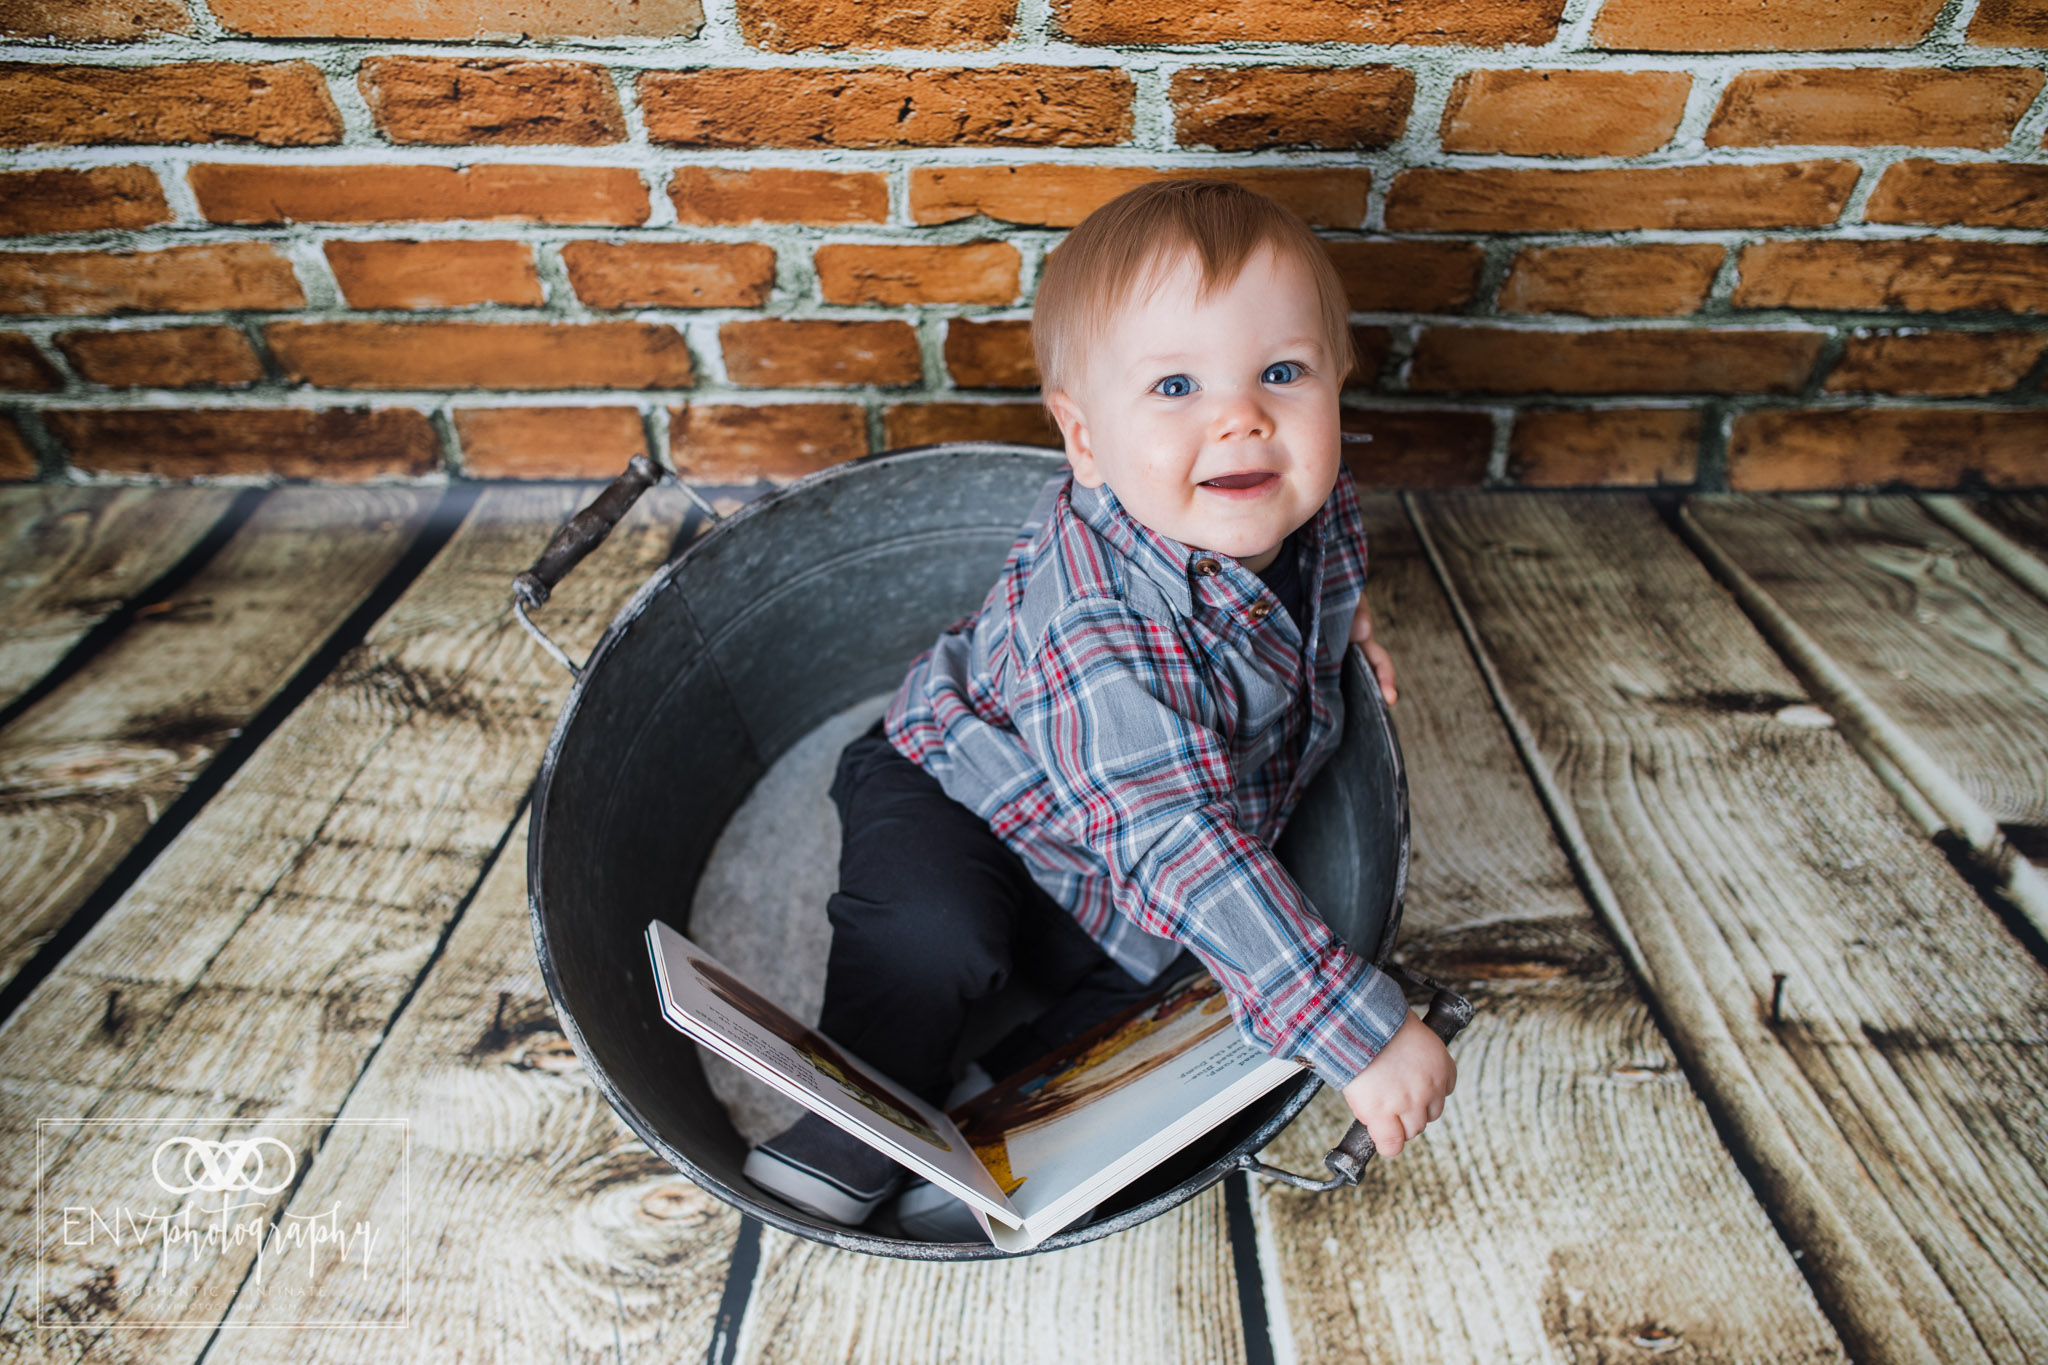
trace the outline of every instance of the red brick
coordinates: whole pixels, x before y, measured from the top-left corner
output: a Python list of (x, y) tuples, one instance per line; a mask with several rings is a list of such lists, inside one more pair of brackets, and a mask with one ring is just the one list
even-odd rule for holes
[(264, 369), (245, 335), (236, 327), (216, 325), (120, 331), (74, 331), (57, 334), (55, 341), (82, 377), (93, 383), (116, 387), (176, 388), (198, 386), (239, 386), (263, 380)]
[(1344, 444), (1343, 459), (1361, 488), (1452, 488), (1477, 486), (1485, 480), (1493, 439), (1493, 419), (1485, 412), (1416, 410), (1412, 409), (1378, 410), (1342, 408), (1341, 425), (1344, 432), (1369, 434), (1371, 442)]
[(0, 63), (0, 143), (11, 145), (254, 143), (271, 147), (335, 144), (342, 139), (343, 124), (318, 68), (307, 62), (193, 62), (138, 66), (100, 67), (50, 63)]
[(1168, 96), (1175, 115), (1175, 140), (1183, 146), (1206, 146), (1225, 151), (1247, 151), (1278, 147), (1377, 148), (1389, 145), (1404, 133), (1416, 83), (1412, 72), (1393, 66), (1310, 67), (1235, 67), (1185, 68), (1173, 75)]
[(644, 223), (649, 211), (648, 189), (632, 168), (489, 164), (459, 168), (419, 165), (282, 166), (228, 163), (193, 165), (188, 176), (204, 214), (210, 221), (241, 224), (453, 220), (623, 226)]
[(1478, 245), (1461, 242), (1394, 241), (1325, 241), (1325, 248), (1342, 279), (1351, 311), (1442, 312), (1462, 309), (1472, 301), (1484, 257)]
[(368, 57), (359, 69), (358, 83), (381, 133), (400, 144), (460, 145), (473, 144), (603, 144), (623, 141), (627, 129), (609, 73), (602, 67), (579, 62), (493, 58), (454, 59), (409, 55)]
[(1981, 46), (2048, 47), (2048, 0), (1981, 0), (1968, 31), (1968, 41)]
[(1530, 247), (1518, 253), (1500, 296), (1499, 307), (1504, 312), (1580, 314), (1586, 316), (1670, 316), (1694, 312), (1701, 306), (1725, 254), (1722, 246), (1702, 243), (1607, 246)]
[(814, 260), (822, 298), (829, 302), (847, 304), (959, 303), (996, 305), (1014, 302), (1019, 294), (1021, 255), (1015, 246), (1007, 242), (984, 240), (960, 244), (896, 245), (861, 243), (827, 244), (816, 249)]
[(1127, 141), (1132, 128), (1133, 80), (1118, 69), (1012, 64), (985, 68), (839, 67), (779, 69), (729, 68), (647, 72), (639, 80), (639, 97), (650, 139), (659, 144), (710, 147), (884, 148), (926, 146), (1110, 146)]
[(886, 173), (779, 168), (744, 169), (710, 166), (682, 166), (675, 171), (667, 189), (680, 223), (698, 225), (742, 225), (763, 222), (799, 222), (818, 225), (887, 222), (889, 207)]
[(922, 368), (916, 333), (909, 323), (893, 320), (838, 320), (774, 318), (728, 322), (719, 329), (727, 376), (734, 385), (809, 388), (853, 385), (906, 386), (921, 382)]
[(158, 35), (190, 33), (193, 24), (185, 5), (176, 0), (14, 0), (0, 11), (0, 36), (11, 38), (53, 38), (69, 42), (134, 42)]
[(1865, 209), (1866, 220), (1874, 222), (2037, 228), (2048, 228), (2048, 165), (1995, 163), (1948, 164), (1916, 159), (1895, 163), (1885, 173)]
[(577, 296), (590, 307), (609, 309), (649, 307), (757, 307), (769, 297), (775, 280), (775, 249), (763, 243), (675, 242), (614, 242), (578, 241), (563, 245), (562, 258)]
[(2048, 246), (1922, 239), (1913, 241), (1792, 241), (1760, 243), (1744, 248), (1738, 262), (1740, 278), (1731, 300), (1736, 307), (1926, 311), (1981, 310), (2032, 312), (2048, 310)]
[(1690, 409), (1603, 409), (1595, 410), (1530, 410), (1518, 413), (1511, 436), (1508, 474), (1520, 484), (1533, 487), (1687, 485), (1695, 481), (1702, 420), (1698, 411)]
[(1054, 0), (1054, 32), (1073, 41), (1091, 44), (1130, 45), (1265, 42), (1283, 43), (1537, 45), (1550, 41), (1556, 34), (1564, 0), (1350, 0), (1341, 4), (1286, 4), (1265, 0), (1156, 0), (1144, 5), (1122, 0)]
[(1885, 0), (1881, 3), (1852, 3), (1847, 0), (1606, 0), (1592, 31), (1593, 44), (1603, 48), (1678, 52), (1883, 49), (1911, 47), (1927, 36), (1945, 0)]
[(636, 408), (614, 405), (457, 408), (452, 413), (465, 472), (478, 478), (575, 478), (608, 479), (620, 473), (634, 455), (649, 453), (642, 416)]
[(764, 479), (783, 482), (869, 453), (865, 411), (860, 405), (848, 403), (796, 403), (764, 405), (694, 404), (671, 408), (671, 460), (676, 470), (693, 480), (712, 483), (741, 483)]
[(20, 431), (16, 420), (0, 420), (0, 480), (23, 481), (34, 479), (39, 471), (36, 454)]
[(39, 351), (30, 337), (21, 333), (0, 333), (0, 389), (15, 391), (51, 391), (63, 388), (63, 378), (54, 366)]
[(374, 241), (327, 241), (322, 247), (348, 305), (358, 309), (413, 309), (450, 308), (492, 303), (519, 306), (537, 306), (546, 301), (529, 245), (515, 241)]
[(229, 32), (280, 38), (383, 38), (430, 41), (504, 41), (617, 37), (688, 38), (696, 36), (703, 23), (701, 0), (553, 0), (540, 5), (523, 0), (438, 0), (430, 4), (367, 3), (363, 0), (207, 0), (211, 12)]
[(1572, 170), (1552, 169), (1416, 169), (1399, 174), (1389, 194), (1385, 219), (1391, 231), (1531, 232), (1582, 229), (1707, 229), (1784, 226), (1825, 226), (1836, 222), (1859, 173), (1853, 162), (1807, 161), (1778, 164)]
[(2048, 348), (2048, 334), (2024, 332), (1895, 332), (1851, 336), (1845, 343), (1841, 359), (1823, 386), (1827, 392), (1871, 392), (1954, 397), (1979, 396), (2010, 390), (2024, 378)]
[(986, 441), (1063, 448), (1061, 435), (1040, 404), (1017, 402), (983, 403), (940, 401), (892, 404), (883, 411), (885, 449), (895, 450), (943, 442)]
[(1949, 146), (1992, 148), (2003, 146), (2044, 82), (2041, 71), (2017, 67), (1960, 69), (1827, 69), (1751, 71), (1737, 75), (1725, 91), (1704, 139), (1710, 147), (1795, 144)]
[(116, 228), (133, 229), (170, 221), (172, 216), (155, 173), (145, 166), (129, 165), (74, 169), (49, 169), (0, 173), (0, 235), (76, 232)]
[(1729, 487), (1740, 491), (1837, 489), (1897, 484), (1928, 489), (1971, 485), (2028, 488), (2048, 487), (2048, 463), (2041, 455), (2048, 446), (2048, 408), (1975, 409), (1945, 406), (1918, 408), (1866, 407), (1820, 410), (1763, 410), (1740, 415), (1734, 423), (1728, 455)]
[(1033, 354), (1029, 319), (980, 320), (956, 317), (947, 321), (943, 350), (947, 372), (958, 387), (970, 389), (1036, 389), (1040, 381)]
[(1371, 388), (1376, 386), (1392, 347), (1392, 334), (1389, 328), (1355, 325), (1349, 328), (1355, 351), (1355, 364), (1341, 382), (1346, 387)]
[(904, 3), (900, 0), (739, 0), (737, 17), (744, 42), (751, 47), (783, 53), (818, 50), (908, 48), (936, 49), (985, 48), (1001, 43), (1010, 35), (1018, 0), (926, 0), (922, 3)]
[(1636, 156), (1666, 145), (1676, 131), (1693, 79), (1682, 72), (1578, 70), (1488, 70), (1464, 73), (1454, 84), (1442, 119), (1441, 138), (1444, 150), (1534, 156)]
[(1792, 393), (1802, 389), (1824, 344), (1826, 334), (1818, 331), (1623, 329), (1564, 332), (1475, 327), (1435, 327), (1424, 333), (1416, 348), (1408, 386), (1417, 392), (1582, 393)]
[(199, 312), (225, 309), (280, 310), (303, 307), (305, 300), (289, 262), (267, 243), (241, 242), (137, 252), (94, 252), (0, 253), (0, 312), (66, 315), (126, 312)]
[(288, 382), (335, 388), (431, 389), (466, 388), (525, 390), (592, 388), (686, 387), (695, 382), (684, 336), (667, 325), (627, 321), (583, 323), (385, 322), (278, 322), (266, 328), (267, 341)]
[(1313, 227), (1357, 228), (1363, 220), (1371, 173), (1366, 168), (1172, 168), (1035, 164), (911, 169), (910, 208), (913, 221), (927, 225), (981, 216), (1026, 226), (1070, 227), (1127, 190), (1158, 179), (1192, 175), (1226, 180), (1266, 194), (1293, 210)]
[(72, 465), (95, 473), (185, 478), (216, 476), (271, 476), (294, 479), (347, 480), (431, 474), (440, 468), (439, 443), (427, 414), (408, 408), (276, 408), (152, 409), (98, 408), (44, 411), (45, 424), (68, 451)]

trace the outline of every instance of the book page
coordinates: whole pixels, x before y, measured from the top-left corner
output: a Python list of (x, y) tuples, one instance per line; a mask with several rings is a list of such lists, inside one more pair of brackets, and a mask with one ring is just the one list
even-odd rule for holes
[(1006, 1250), (1028, 1249), (1272, 1088), (1301, 1075), (1301, 1067), (1251, 1048), (1238, 1034), (1219, 985), (1204, 972), (1167, 985), (1143, 1002), (952, 1111), (954, 1119), (1025, 1221), (1022, 1236), (991, 1229), (992, 1238)]
[(679, 933), (659, 921), (649, 921), (646, 933), (664, 1017), (675, 1027), (842, 1128), (892, 1156), (1001, 1223), (1017, 1225), (1021, 1219), (952, 1121), (943, 1113), (910, 1094), (755, 991)]

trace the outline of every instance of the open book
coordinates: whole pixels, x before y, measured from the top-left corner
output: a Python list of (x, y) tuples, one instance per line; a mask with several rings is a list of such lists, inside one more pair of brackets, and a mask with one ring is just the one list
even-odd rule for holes
[(1302, 1073), (1299, 1064), (1270, 1057), (1241, 1041), (1219, 987), (1205, 972), (1165, 983), (1137, 1004), (947, 1113), (926, 1104), (765, 998), (668, 925), (650, 920), (646, 931), (663, 1015), (675, 1028), (967, 1202), (998, 1249), (1026, 1252), (1262, 1095)]

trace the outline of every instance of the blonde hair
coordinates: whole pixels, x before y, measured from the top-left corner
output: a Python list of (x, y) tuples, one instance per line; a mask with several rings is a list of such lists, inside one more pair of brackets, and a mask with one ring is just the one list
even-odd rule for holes
[(1233, 282), (1260, 245), (1271, 246), (1282, 259), (1297, 259), (1308, 271), (1318, 292), (1324, 345), (1340, 385), (1356, 364), (1346, 293), (1321, 241), (1297, 214), (1268, 197), (1230, 182), (1198, 178), (1174, 178), (1147, 183), (1124, 193), (1088, 215), (1047, 258), (1037, 289), (1030, 332), (1043, 395), (1056, 391), (1073, 392), (1089, 351), (1104, 336), (1116, 311), (1166, 262), (1189, 250), (1199, 262), (1198, 300)]

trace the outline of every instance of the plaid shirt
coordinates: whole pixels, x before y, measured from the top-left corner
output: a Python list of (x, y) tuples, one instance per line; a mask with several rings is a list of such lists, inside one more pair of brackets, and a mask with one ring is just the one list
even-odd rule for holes
[(1326, 1082), (1342, 1087), (1364, 1069), (1409, 1014), (1401, 987), (1335, 939), (1270, 850), (1272, 842), (1340, 738), (1342, 658), (1365, 573), (1365, 540), (1356, 492), (1347, 477), (1294, 539), (1311, 622), (1306, 636), (1257, 575), (1232, 558), (1189, 548), (1136, 522), (1107, 488), (1088, 489), (1062, 474), (1047, 484), (979, 613), (956, 624), (912, 664), (885, 717), (888, 739), (986, 822), (1117, 963), (1141, 981), (1157, 976), (1185, 945), (1222, 984), (1241, 1032), (1260, 1050), (1309, 1063)]

